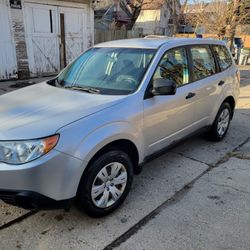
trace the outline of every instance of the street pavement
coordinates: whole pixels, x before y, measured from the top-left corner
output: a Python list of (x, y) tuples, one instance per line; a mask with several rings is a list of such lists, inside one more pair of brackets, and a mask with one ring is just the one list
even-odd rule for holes
[[(250, 68), (246, 67), (240, 69), (242, 75), (241, 94), (229, 133), (223, 142), (215, 143), (206, 140), (204, 136), (197, 136), (191, 138), (165, 154), (147, 164), (140, 175), (135, 177), (133, 187), (124, 205), (111, 215), (101, 219), (92, 219), (83, 214), (74, 207), (68, 212), (60, 210), (32, 212), (10, 206), (0, 203), (0, 249), (105, 249), (136, 249), (140, 250), (165, 249), (250, 249), (250, 135)], [(21, 86), (20, 85), (13, 88), (14, 82), (0, 83), (0, 95)], [(24, 86), (26, 82), (21, 82)]]

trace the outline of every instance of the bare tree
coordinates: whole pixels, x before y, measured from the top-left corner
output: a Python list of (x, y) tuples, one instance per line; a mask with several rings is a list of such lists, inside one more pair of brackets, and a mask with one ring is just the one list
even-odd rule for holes
[(122, 3), (126, 2), (127, 7), (130, 11), (131, 15), (131, 21), (129, 25), (128, 26), (129, 29), (131, 29), (139, 16), (142, 9), (144, 5), (149, 4), (151, 4), (155, 1), (153, 0), (132, 0), (134, 1), (128, 0), (120, 0)]
[[(120, 6), (115, 8), (114, 15), (113, 19), (110, 26), (113, 29), (120, 29), (126, 26), (126, 29), (132, 29), (133, 26), (137, 19), (140, 14), (141, 11), (145, 5), (154, 5), (155, 1), (156, 0), (97, 0), (93, 1), (95, 7), (106, 6), (110, 6), (111, 9), (113, 5), (114, 6)], [(188, 0), (165, 0), (168, 6), (168, 8), (170, 12), (170, 17), (173, 21), (173, 32), (174, 34), (178, 33), (178, 29), (181, 19), (182, 21), (185, 7), (187, 4)], [(129, 21), (125, 26), (124, 23), (123, 23), (119, 21), (119, 16), (115, 14), (117, 9), (121, 9), (126, 12), (128, 17)], [(108, 21), (104, 17), (99, 21), (100, 23), (104, 20)], [(107, 12), (103, 15), (106, 16)]]
[(229, 4), (228, 5), (228, 18), (229, 22), (228, 26), (229, 46), (231, 50), (233, 50), (234, 40), (234, 39), (236, 32), (237, 27), (241, 24), (245, 23), (246, 20), (250, 17), (250, 13), (247, 7), (250, 7), (250, 0), (231, 0)]
[(173, 35), (177, 34), (179, 30), (179, 25), (180, 27), (181, 22), (183, 22), (184, 18), (184, 11), (188, 2), (188, 0), (165, 0), (167, 5), (170, 12), (170, 17), (172, 20), (173, 25), (173, 29), (172, 31)]
[(174, 23), (174, 34), (178, 33), (178, 28), (182, 21), (183, 22), (185, 19), (184, 12), (188, 3), (188, 0), (174, 0), (174, 2), (175, 2), (173, 7), (174, 9), (174, 14), (175, 18)]
[(217, 38), (221, 38), (225, 35), (228, 21), (227, 12), (227, 2), (223, 0), (211, 0), (208, 4), (208, 2), (201, 1), (199, 0), (194, 0), (194, 4), (187, 6), (186, 10), (185, 11), (186, 17), (189, 23), (194, 27), (195, 31), (195, 33), (197, 32), (198, 28), (203, 28), (205, 29), (207, 33), (214, 33), (219, 37)]
[(202, 0), (195, 0), (193, 5), (186, 6), (185, 14), (187, 19), (195, 29), (195, 33), (198, 27), (204, 27), (207, 33), (215, 33), (220, 40), (225, 36), (229, 37), (231, 42), (230, 44), (231, 48), (232, 48), (237, 26), (243, 23), (250, 15), (249, 11), (247, 11), (246, 7), (250, 2), (250, 0), (210, 0), (209, 2), (205, 2)]
[[(180, 7), (179, 4), (178, 0), (170, 0), (171, 1), (172, 8), (171, 15), (172, 13), (173, 25), (173, 33), (174, 35), (178, 33), (179, 21), (179, 9), (181, 9), (177, 7)], [(166, 0), (168, 1), (170, 1), (168, 0)]]

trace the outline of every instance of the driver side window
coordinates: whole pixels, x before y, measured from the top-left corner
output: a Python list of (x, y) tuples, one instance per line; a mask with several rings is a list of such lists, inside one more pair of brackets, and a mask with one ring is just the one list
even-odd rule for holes
[(158, 66), (153, 78), (156, 79), (166, 79), (174, 81), (177, 85), (177, 87), (179, 87), (188, 83), (189, 83), (189, 76), (188, 63), (187, 56), (185, 48), (176, 48), (168, 51), (165, 54), (161, 60)]

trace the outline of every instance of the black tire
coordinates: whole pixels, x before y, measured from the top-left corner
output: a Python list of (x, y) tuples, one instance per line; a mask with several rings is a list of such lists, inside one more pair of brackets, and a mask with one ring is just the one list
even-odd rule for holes
[[(91, 217), (95, 218), (99, 218), (107, 215), (111, 213), (121, 205), (126, 198), (130, 190), (132, 184), (133, 178), (133, 165), (128, 155), (122, 151), (118, 150), (111, 149), (111, 150), (103, 154), (95, 159), (88, 168), (85, 172), (83, 176), (79, 185), (77, 197), (77, 203), (79, 207), (83, 210)], [(127, 172), (127, 183), (122, 194), (118, 200), (114, 204), (110, 206), (105, 208), (101, 208), (95, 205), (93, 201), (91, 196), (91, 192), (92, 186), (98, 174), (104, 167), (113, 162), (117, 162), (122, 164), (125, 168)]]
[[(230, 105), (226, 102), (224, 102), (221, 106), (218, 112), (214, 122), (208, 134), (210, 140), (219, 142), (219, 141), (223, 140), (227, 133), (230, 126), (230, 124), (232, 117), (232, 110)], [(227, 109), (229, 113), (230, 118), (228, 124), (228, 125), (224, 133), (223, 134), (219, 134), (218, 129), (218, 125), (220, 117), (222, 113), (225, 109)]]

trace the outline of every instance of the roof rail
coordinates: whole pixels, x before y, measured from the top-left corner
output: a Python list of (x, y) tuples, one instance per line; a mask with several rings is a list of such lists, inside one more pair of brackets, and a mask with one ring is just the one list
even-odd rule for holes
[(158, 35), (148, 35), (143, 38), (148, 39), (165, 39), (170, 38), (168, 36)]

